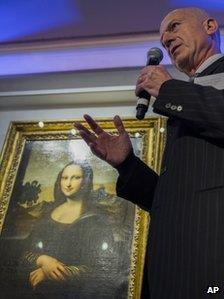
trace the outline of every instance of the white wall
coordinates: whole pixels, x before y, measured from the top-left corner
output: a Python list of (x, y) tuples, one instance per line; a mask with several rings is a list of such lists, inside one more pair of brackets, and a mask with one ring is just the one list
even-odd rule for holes
[[(126, 69), (105, 70), (93, 72), (63, 73), (27, 76), (0, 78), (0, 148), (1, 150), (10, 121), (37, 121), (82, 118), (83, 113), (87, 113), (95, 117), (112, 117), (117, 114), (123, 117), (135, 117), (136, 98), (134, 93), (135, 83), (139, 72), (139, 68)], [(167, 67), (173, 77), (184, 79), (186, 78), (170, 66)], [(151, 109), (147, 114), (152, 114)]]

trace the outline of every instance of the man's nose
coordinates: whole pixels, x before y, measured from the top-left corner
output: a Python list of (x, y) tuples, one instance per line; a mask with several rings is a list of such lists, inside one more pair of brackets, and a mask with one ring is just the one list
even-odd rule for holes
[(165, 32), (163, 36), (162, 42), (166, 49), (169, 50), (169, 48), (171, 44), (175, 39), (175, 37), (173, 33), (169, 32)]

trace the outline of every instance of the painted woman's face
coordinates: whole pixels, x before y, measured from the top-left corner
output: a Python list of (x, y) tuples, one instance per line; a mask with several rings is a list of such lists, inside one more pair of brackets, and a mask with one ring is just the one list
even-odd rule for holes
[(61, 179), (61, 189), (65, 196), (68, 197), (72, 196), (73, 195), (80, 189), (83, 179), (83, 172), (80, 166), (72, 164), (72, 165), (67, 166), (63, 171)]

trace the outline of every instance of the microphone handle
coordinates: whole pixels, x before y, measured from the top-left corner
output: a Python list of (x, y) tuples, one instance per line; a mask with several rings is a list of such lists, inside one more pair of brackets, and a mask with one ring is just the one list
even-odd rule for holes
[(142, 90), (138, 95), (138, 98), (143, 99), (148, 99), (146, 100), (150, 101), (151, 96), (146, 90)]
[(148, 100), (144, 98), (139, 98), (137, 102), (136, 113), (136, 118), (140, 120), (142, 120), (144, 117), (146, 112), (147, 112), (149, 104), (149, 100)]
[[(144, 119), (146, 113), (148, 109), (149, 104), (151, 96), (146, 90), (142, 90), (138, 95), (138, 98), (136, 110), (137, 110), (136, 114), (136, 118), (140, 120)], [(146, 66), (151, 65), (157, 65), (159, 64), (159, 60), (157, 59), (150, 58), (147, 63)]]

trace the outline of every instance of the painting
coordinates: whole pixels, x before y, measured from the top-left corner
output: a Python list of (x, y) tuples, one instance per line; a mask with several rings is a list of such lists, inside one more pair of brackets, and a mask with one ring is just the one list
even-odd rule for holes
[[(94, 156), (73, 126), (74, 121), (18, 122), (11, 123), (1, 155), (0, 167), (0, 227), (1, 231), (0, 240), (0, 282), (1, 298), (7, 299), (32, 298), (50, 299), (75, 298), (88, 299), (92, 298), (105, 299), (140, 298), (143, 274), (149, 217), (148, 213), (131, 203), (116, 196), (116, 189), (117, 171), (103, 161)], [(154, 117), (141, 121), (130, 119), (125, 119), (124, 124), (130, 135), (135, 153), (151, 166), (157, 172), (159, 168), (164, 141), (164, 118)], [(117, 134), (111, 119), (99, 119), (98, 123), (107, 131), (113, 134)]]

